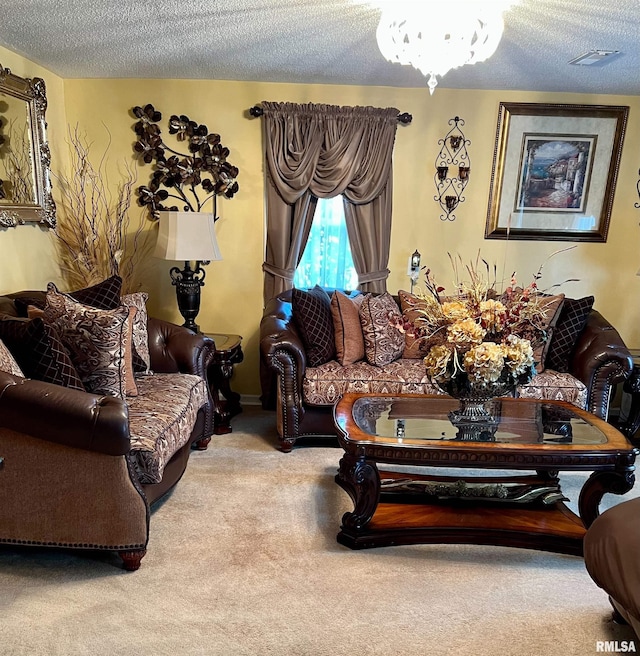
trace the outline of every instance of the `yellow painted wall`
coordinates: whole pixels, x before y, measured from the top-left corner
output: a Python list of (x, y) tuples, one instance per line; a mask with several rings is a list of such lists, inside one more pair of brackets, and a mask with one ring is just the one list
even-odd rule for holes
[[(59, 280), (59, 270), (55, 256), (53, 242), (48, 230), (33, 223), (13, 228), (0, 229), (0, 294), (25, 289), (40, 289), (48, 280)], [(5, 48), (0, 47), (0, 63), (2, 67), (11, 69), (12, 73), (25, 78), (41, 77), (45, 80), (49, 105), (46, 114), (52, 161), (63, 168), (66, 163), (66, 150), (64, 146), (64, 137), (66, 130), (66, 119), (64, 113), (64, 91), (62, 79), (44, 68)]]
[[(562, 288), (568, 296), (596, 295), (596, 307), (615, 324), (630, 347), (640, 347), (639, 311), (640, 287), (638, 247), (640, 210), (634, 208), (640, 158), (640, 97), (629, 97), (438, 89), (431, 98), (426, 89), (410, 89), (180, 80), (60, 80), (16, 55), (0, 49), (0, 62), (13, 67), (18, 74), (42, 75), (48, 83), (50, 104), (49, 117), (54, 170), (65, 158), (65, 122), (84, 131), (98, 154), (110, 139), (108, 172), (110, 185), (116, 185), (123, 162), (132, 161), (133, 123), (130, 107), (150, 102), (163, 112), (163, 126), (171, 113), (183, 114), (221, 134), (223, 144), (231, 149), (230, 161), (240, 168), (240, 192), (231, 200), (221, 200), (217, 233), (224, 260), (209, 265), (198, 321), (204, 330), (240, 333), (244, 339), (245, 362), (236, 368), (234, 387), (243, 394), (259, 394), (258, 369), (258, 328), (262, 311), (262, 265), (264, 248), (264, 197), (261, 120), (248, 118), (247, 109), (262, 100), (384, 106), (394, 106), (413, 115), (413, 124), (398, 127), (394, 168), (394, 217), (388, 287), (392, 291), (409, 286), (405, 267), (409, 256), (416, 248), (445, 285), (450, 272), (447, 251), (471, 258), (480, 248), (484, 257), (508, 271), (517, 270), (523, 283), (552, 252), (570, 243), (484, 240), (484, 234), (498, 106), (500, 101), (523, 102), (553, 102), (630, 105), (631, 109), (607, 244), (578, 244), (572, 251), (559, 255), (544, 265), (543, 287), (572, 277), (581, 279)], [(457, 115), (465, 120), (464, 132), (470, 140), (471, 178), (455, 222), (441, 222), (434, 197), (433, 166), (439, 147), (437, 142), (448, 130), (447, 120)], [(35, 285), (42, 286), (55, 272), (45, 252), (46, 242), (36, 228), (26, 227), (0, 233), (3, 256), (0, 268), (3, 291)], [(169, 263), (153, 260), (143, 282), (150, 295), (150, 312), (181, 323), (168, 273)], [(148, 183), (151, 167), (138, 168), (138, 184)], [(146, 222), (144, 211), (134, 205), (134, 220)]]
[[(222, 201), (217, 233), (224, 260), (209, 265), (199, 322), (204, 329), (243, 334), (246, 361), (236, 369), (235, 387), (244, 394), (258, 394), (258, 328), (262, 310), (262, 265), (264, 244), (263, 175), (260, 119), (247, 119), (247, 109), (262, 100), (384, 106), (394, 106), (413, 115), (413, 124), (398, 127), (394, 169), (394, 216), (388, 289), (407, 288), (406, 265), (409, 254), (417, 248), (423, 255), (422, 263), (430, 266), (445, 285), (451, 272), (446, 253), (454, 251), (469, 259), (480, 249), (489, 262), (496, 262), (509, 273), (517, 269), (521, 281), (525, 283), (551, 253), (569, 243), (484, 240), (484, 231), (499, 101), (524, 102), (556, 102), (631, 105), (630, 116), (608, 239), (604, 244), (579, 243), (574, 250), (557, 256), (545, 265), (542, 286), (577, 277), (581, 282), (564, 285), (563, 291), (573, 297), (594, 293), (597, 308), (614, 323), (630, 346), (640, 346), (639, 308), (640, 278), (635, 275), (640, 266), (638, 243), (640, 211), (634, 208), (640, 153), (640, 98), (489, 91), (448, 90), (439, 87), (431, 98), (426, 89), (408, 89), (178, 80), (65, 80), (65, 98), (68, 121), (80, 124), (97, 143), (105, 141), (103, 122), (111, 132), (113, 154), (130, 158), (134, 121), (127, 112), (132, 106), (149, 102), (164, 113), (163, 122), (171, 113), (182, 113), (220, 133), (224, 144), (231, 149), (230, 161), (240, 168), (240, 191), (234, 199)], [(437, 142), (448, 130), (447, 120), (457, 115), (465, 120), (464, 130), (471, 143), (472, 176), (455, 222), (441, 222), (434, 197), (433, 166), (439, 147)], [(148, 283), (151, 310), (163, 317), (180, 320), (165, 262), (156, 262)], [(150, 167), (139, 168), (139, 183), (148, 182)]]

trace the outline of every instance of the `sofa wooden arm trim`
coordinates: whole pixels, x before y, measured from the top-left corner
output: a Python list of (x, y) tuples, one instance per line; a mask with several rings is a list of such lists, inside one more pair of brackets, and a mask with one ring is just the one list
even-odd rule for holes
[(631, 355), (616, 329), (598, 311), (591, 311), (587, 324), (576, 344), (568, 371), (590, 389), (587, 410), (606, 420), (613, 386), (624, 381), (631, 373), (633, 366)]
[(72, 447), (114, 456), (127, 454), (130, 449), (130, 440), (127, 405), (123, 400), (113, 397), (101, 396), (40, 381), (16, 377), (0, 371), (0, 427), (21, 432), (40, 439)]

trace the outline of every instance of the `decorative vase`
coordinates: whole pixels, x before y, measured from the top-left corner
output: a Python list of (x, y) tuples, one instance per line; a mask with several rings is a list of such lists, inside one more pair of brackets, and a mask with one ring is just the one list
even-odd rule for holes
[(513, 382), (500, 380), (495, 382), (483, 383), (474, 383), (469, 381), (467, 375), (451, 379), (444, 383), (436, 383), (437, 388), (460, 401), (459, 407), (448, 414), (450, 420), (459, 430), (458, 439), (481, 439), (485, 440), (493, 438), (499, 422), (493, 407), (494, 399), (501, 396), (514, 395), (515, 387)]

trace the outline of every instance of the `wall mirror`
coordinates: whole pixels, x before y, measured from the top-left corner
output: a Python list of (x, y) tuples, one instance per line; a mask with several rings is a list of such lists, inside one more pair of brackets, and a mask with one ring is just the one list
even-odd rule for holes
[(46, 137), (45, 115), (47, 104), (45, 83), (41, 78), (24, 79), (15, 75), (7, 68), (0, 67), (0, 228), (7, 228), (30, 222), (38, 223), (51, 228), (55, 227), (55, 205), (51, 194), (50, 173), (50, 153)]

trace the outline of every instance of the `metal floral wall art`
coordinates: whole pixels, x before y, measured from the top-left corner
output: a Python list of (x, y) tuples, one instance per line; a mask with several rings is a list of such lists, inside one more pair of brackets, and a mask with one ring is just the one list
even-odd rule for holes
[[(236, 179), (240, 171), (227, 160), (230, 150), (221, 144), (220, 135), (209, 131), (206, 125), (196, 123), (184, 115), (171, 115), (168, 124), (168, 132), (177, 142), (176, 148), (172, 148), (164, 141), (159, 124), (163, 115), (150, 104), (143, 107), (137, 106), (131, 110), (138, 120), (133, 127), (137, 137), (134, 150), (139, 159), (145, 164), (153, 164), (154, 171), (148, 186), (139, 186), (137, 191), (139, 205), (149, 207), (152, 219), (157, 220), (159, 211), (182, 211), (201, 212), (210, 200), (213, 204), (213, 215), (217, 219), (217, 196), (232, 198), (240, 187)], [(181, 143), (187, 152), (181, 152), (176, 149)], [(175, 199), (180, 204), (171, 204), (170, 199)]]

